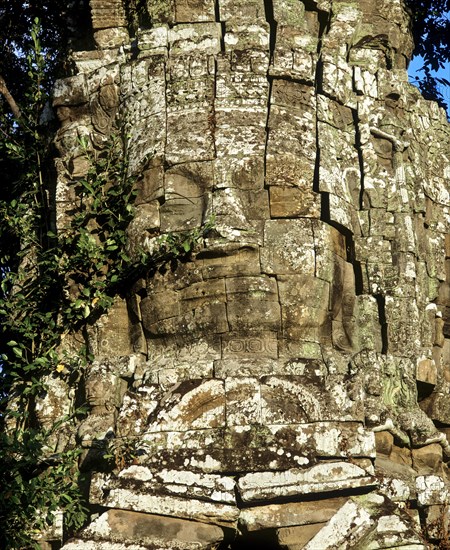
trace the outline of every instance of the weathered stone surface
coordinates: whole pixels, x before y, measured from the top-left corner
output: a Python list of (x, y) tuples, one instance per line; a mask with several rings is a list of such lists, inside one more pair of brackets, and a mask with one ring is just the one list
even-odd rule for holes
[(88, 92), (86, 84), (86, 80), (84, 74), (80, 74), (72, 77), (59, 80), (56, 82), (53, 91), (53, 106), (57, 107), (65, 105), (79, 105), (88, 102)]
[(391, 504), (382, 496), (374, 494), (365, 496), (351, 498), (333, 517), (303, 548), (310, 550), (320, 548), (326, 550), (340, 546), (346, 548), (366, 548), (370, 549), (393, 548), (400, 546), (425, 550), (426, 546), (422, 542), (422, 538), (417, 532), (414, 523), (406, 513), (390, 514)]
[[(101, 476), (97, 476), (91, 486), (90, 498), (92, 502), (106, 507), (169, 516), (219, 524), (235, 524), (239, 514), (239, 510), (235, 505), (218, 502), (212, 500), (208, 501), (195, 498), (194, 494), (183, 495), (183, 491), (166, 492), (164, 487), (154, 485), (150, 482), (135, 480), (133, 484), (123, 478), (123, 482), (119, 477), (116, 481), (103, 480)], [(184, 485), (185, 489), (190, 485)], [(180, 483), (180, 488), (184, 487)]]
[(281, 547), (290, 550), (298, 550), (304, 547), (309, 540), (321, 530), (325, 523), (317, 523), (308, 525), (284, 528), (277, 530), (278, 541)]
[[(401, 0), (321, 0), (292, 2), (285, 0), (149, 0), (140, 6), (152, 29), (141, 28), (129, 39), (127, 14), (135, 2), (91, 0), (94, 37), (99, 51), (73, 53), (76, 74), (56, 83), (53, 100), (59, 118), (56, 202), (57, 227), (64, 230), (77, 200), (72, 183), (90, 168), (78, 143), (82, 135), (94, 155), (103, 149), (111, 133), (123, 134), (136, 193), (135, 215), (127, 230), (127, 252), (136, 261), (142, 251), (155, 252), (159, 237), (212, 225), (190, 256), (134, 279), (108, 314), (99, 318), (82, 336), (96, 360), (87, 365), (75, 402), (87, 401), (91, 411), (77, 428), (84, 469), (93, 472), (91, 502), (110, 508), (67, 547), (115, 549), (120, 547), (207, 548), (222, 540), (221, 524), (240, 530), (238, 542), (263, 530), (280, 548), (335, 549), (425, 548), (413, 519), (401, 512), (417, 502), (432, 539), (443, 538), (433, 526), (449, 495), (444, 463), (450, 455), (446, 434), (450, 428), (450, 288), (449, 189), (450, 133), (445, 114), (408, 83), (405, 68), (412, 49), (408, 15)], [(56, 384), (37, 405), (37, 417), (45, 423), (71, 406), (63, 384)], [(116, 450), (115, 471), (101, 474), (107, 445)], [(133, 530), (144, 524), (153, 531), (145, 544)], [(170, 524), (180, 530), (170, 538)]]
[[(94, 34), (94, 38), (95, 42), (98, 47), (103, 49), (110, 48), (117, 48), (122, 45), (129, 41), (129, 36), (127, 30), (124, 28), (108, 28), (97, 30)], [(105, 22), (100, 24), (106, 24)]]
[(123, 27), (126, 26), (125, 11), (124, 6), (121, 0), (93, 0), (90, 2), (92, 17), (92, 24), (94, 29), (111, 28)]
[(145, 548), (159, 548), (191, 550), (212, 548), (223, 539), (223, 530), (216, 526), (178, 519), (123, 510), (109, 510), (94, 521), (80, 534), (81, 541), (72, 542), (67, 545), (70, 549), (79, 543), (82, 549), (86, 541), (99, 542), (113, 541), (117, 543), (133, 540), (139, 541)]
[(433, 505), (448, 503), (449, 493), (443, 478), (436, 475), (425, 475), (416, 477), (416, 485), (418, 501), (421, 505)]
[(253, 508), (247, 508), (241, 511), (240, 518), (240, 522), (248, 531), (257, 531), (272, 528), (276, 528), (282, 525), (287, 527), (301, 525), (322, 524), (329, 520), (346, 501), (346, 497), (337, 497), (339, 498), (321, 500), (314, 502), (307, 502), (283, 504), (270, 504)]
[(364, 487), (376, 485), (376, 480), (370, 476), (362, 469), (356, 466), (342, 462), (333, 462), (326, 464), (319, 464), (307, 470), (302, 471), (296, 470), (270, 473), (248, 474), (239, 479), (238, 486), (244, 502), (290, 496), (297, 494), (308, 494), (344, 490), (350, 487)]
[(443, 508), (443, 506), (433, 505), (425, 507), (425, 519), (428, 535), (432, 540), (439, 540), (448, 538), (450, 523), (450, 516), (447, 507)]

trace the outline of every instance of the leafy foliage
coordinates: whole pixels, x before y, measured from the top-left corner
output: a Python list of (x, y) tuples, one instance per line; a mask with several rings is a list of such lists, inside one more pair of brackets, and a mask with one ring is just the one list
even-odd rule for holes
[(450, 82), (444, 78), (433, 76), (432, 72), (443, 68), (445, 63), (450, 62), (450, 0), (406, 0), (406, 3), (413, 13), (413, 35), (415, 43), (414, 55), (423, 57), (424, 63), (421, 69), (423, 77), (417, 79), (417, 83), (425, 98), (435, 100), (446, 109), (446, 104), (438, 85), (450, 86)]
[(88, 139), (79, 141), (90, 169), (75, 184), (76, 204), (64, 229), (56, 231), (53, 207), (49, 198), (54, 192), (54, 175), (51, 169), (53, 128), (41, 118), (48, 99), (48, 78), (39, 20), (35, 18), (30, 33), (30, 48), (23, 53), (28, 69), (23, 103), (18, 102), (16, 119), (5, 113), (0, 113), (0, 151), (3, 159), (13, 169), (8, 195), (0, 199), (0, 321), (0, 380), (1, 466), (2, 486), (0, 493), (1, 548), (20, 548), (33, 546), (40, 532), (55, 520), (55, 512), (64, 512), (65, 528), (79, 528), (85, 519), (86, 511), (79, 486), (77, 463), (79, 452), (71, 437), (62, 450), (55, 448), (55, 436), (62, 425), (72, 422), (69, 432), (74, 432), (76, 420), (83, 411), (72, 409), (69, 417), (60, 418), (50, 427), (40, 422), (36, 406), (45, 396), (53, 380), (63, 379), (68, 386), (78, 383), (88, 359), (84, 347), (72, 358), (61, 351), (61, 342), (66, 335), (77, 332), (107, 310), (127, 280), (149, 269), (190, 252), (209, 226), (159, 239), (153, 253), (142, 253), (132, 260), (126, 252), (126, 229), (133, 216), (134, 180), (128, 176), (126, 137), (115, 134), (101, 150), (95, 149)]
[(53, 457), (43, 460), (43, 453), (48, 435), (44, 430), (29, 430), (17, 431), (10, 434), (0, 433), (1, 448), (3, 449), (0, 471), (3, 487), (1, 494), (2, 530), (0, 537), (2, 548), (22, 548), (31, 546), (40, 547), (34, 540), (44, 530), (54, 523), (58, 513), (64, 510), (65, 525), (70, 529), (77, 529), (82, 525), (86, 512), (79, 496), (79, 473), (76, 467), (76, 461), (79, 454), (79, 450), (68, 450)]
[(5, 111), (0, 113), (0, 148), (2, 168), (8, 168), (5, 193), (0, 202), (0, 262), (1, 276), (0, 315), (1, 325), (0, 350), (2, 354), (0, 379), (1, 383), (1, 421), (3, 430), (0, 435), (2, 488), (0, 494), (1, 548), (21, 548), (35, 545), (34, 539), (45, 526), (53, 522), (56, 510), (65, 511), (67, 524), (77, 529), (84, 521), (85, 513), (78, 486), (77, 449), (66, 449), (60, 453), (56, 464), (45, 463), (44, 457), (52, 453), (51, 438), (53, 429), (42, 428), (36, 420), (34, 408), (37, 399), (45, 394), (45, 376), (52, 372), (58, 361), (57, 349), (63, 329), (58, 324), (58, 301), (62, 288), (62, 281), (55, 260), (55, 251), (49, 233), (51, 219), (49, 201), (50, 183), (49, 158), (51, 154), (52, 128), (41, 123), (41, 116), (48, 98), (46, 91), (49, 87), (46, 61), (40, 38), (41, 26), (36, 18), (29, 32), (29, 46), (23, 53), (27, 71), (22, 90), (23, 101), (16, 121)]

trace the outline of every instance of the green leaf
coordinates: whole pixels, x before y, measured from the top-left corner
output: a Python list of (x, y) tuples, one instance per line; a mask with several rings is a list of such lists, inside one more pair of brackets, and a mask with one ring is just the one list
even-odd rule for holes
[(21, 348), (15, 346), (15, 347), (12, 348), (13, 351), (16, 356), (22, 358), (23, 354), (23, 352)]

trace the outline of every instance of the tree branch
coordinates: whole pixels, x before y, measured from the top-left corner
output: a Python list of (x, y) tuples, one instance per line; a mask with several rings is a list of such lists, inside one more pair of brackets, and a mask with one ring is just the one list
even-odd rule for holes
[(6, 100), (13, 114), (16, 119), (20, 119), (21, 115), (21, 112), (17, 104), (8, 89), (4, 79), (0, 74), (0, 94), (2, 94)]

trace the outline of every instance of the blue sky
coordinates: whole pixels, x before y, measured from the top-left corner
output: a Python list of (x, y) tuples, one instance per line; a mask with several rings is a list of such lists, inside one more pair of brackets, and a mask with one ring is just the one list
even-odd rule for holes
[[(414, 77), (416, 74), (419, 78), (424, 74), (420, 72), (416, 72), (423, 66), (423, 59), (420, 57), (414, 57), (411, 62), (408, 70), (410, 81), (414, 84)], [(450, 63), (447, 63), (443, 69), (441, 69), (437, 72), (432, 71), (432, 75), (444, 78), (450, 81)], [(446, 86), (441, 86), (440, 90), (448, 106), (447, 110), (450, 117), (450, 87)]]

